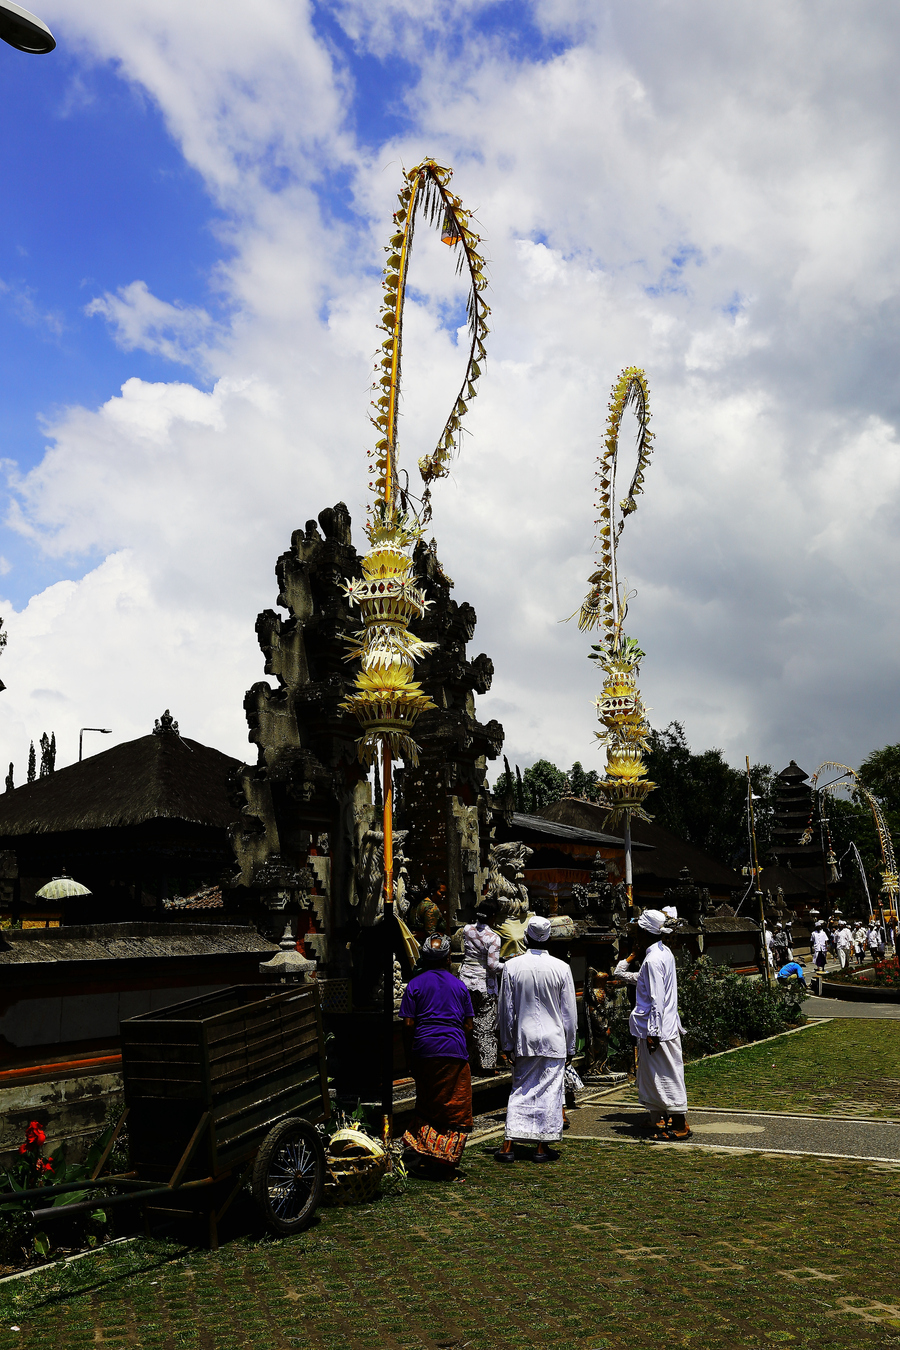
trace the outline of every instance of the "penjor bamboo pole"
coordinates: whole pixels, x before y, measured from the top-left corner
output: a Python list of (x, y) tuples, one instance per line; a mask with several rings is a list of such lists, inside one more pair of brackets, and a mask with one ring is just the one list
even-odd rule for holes
[(772, 986), (772, 973), (768, 945), (765, 938), (766, 928), (764, 905), (764, 896), (761, 885), (755, 826), (755, 818), (749, 756), (746, 756), (746, 767), (749, 813), (751, 835), (752, 855), (751, 864), (753, 869), (754, 881), (759, 907), (763, 952), (767, 985)]
[(626, 810), (625, 814), (624, 835), (624, 871), (627, 902), (629, 910), (633, 908), (633, 877), (632, 854), (631, 821), (631, 812)]
[[(382, 1139), (388, 1144), (392, 1134), (394, 1035), (393, 973), (394, 945), (393, 824), (392, 753), (387, 737), (382, 737), (383, 804), (384, 907), (383, 985), (384, 989), (382, 1065)], [(412, 189), (405, 222), (394, 321), (394, 340), (390, 381), (384, 499), (389, 509), (393, 506), (394, 487), (392, 471), (396, 432), (397, 406), (400, 366), (400, 325), (409, 255), (410, 235), (415, 203), (420, 185), (418, 178)]]
[(394, 1032), (393, 964), (394, 942), (394, 900), (392, 835), (393, 813), (392, 788), (392, 755), (388, 745), (382, 741), (384, 870), (384, 911), (383, 918), (384, 940), (384, 990), (383, 1023), (384, 1038), (382, 1068), (382, 1139), (389, 1144), (392, 1135)]

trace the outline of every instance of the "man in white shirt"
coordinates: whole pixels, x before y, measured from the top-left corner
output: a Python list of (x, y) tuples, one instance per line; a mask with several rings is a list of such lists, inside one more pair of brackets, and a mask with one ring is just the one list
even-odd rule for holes
[(821, 919), (816, 921), (815, 926), (810, 936), (810, 950), (816, 968), (822, 972), (825, 968), (827, 956), (828, 938), (824, 928), (824, 923)]
[(659, 911), (646, 910), (637, 921), (636, 949), (645, 953), (635, 986), (636, 1003), (629, 1020), (629, 1029), (638, 1041), (636, 1084), (640, 1102), (650, 1113), (655, 1138), (682, 1141), (692, 1136), (687, 1120), (687, 1103), (681, 1039), (684, 1030), (678, 1012), (678, 996), (675, 963), (672, 953), (660, 939), (667, 932), (667, 917)]
[(547, 1145), (560, 1139), (563, 1128), (564, 1082), (566, 1060), (574, 1055), (576, 1046), (577, 1012), (574, 982), (569, 964), (550, 956), (547, 949), (551, 933), (550, 920), (534, 915), (525, 928), (529, 951), (505, 964), (499, 1004), (498, 1029), (501, 1046), (513, 1063), (513, 1081), (507, 1109), (505, 1143), (494, 1155), (499, 1162), (515, 1162), (514, 1143), (536, 1143), (535, 1163), (549, 1163), (560, 1156)]
[(870, 925), (867, 936), (867, 946), (874, 962), (879, 959), (878, 952), (880, 937), (875, 919), (870, 920)]
[(847, 923), (843, 921), (836, 935), (836, 945), (841, 971), (846, 971), (849, 967), (853, 940), (851, 931)]

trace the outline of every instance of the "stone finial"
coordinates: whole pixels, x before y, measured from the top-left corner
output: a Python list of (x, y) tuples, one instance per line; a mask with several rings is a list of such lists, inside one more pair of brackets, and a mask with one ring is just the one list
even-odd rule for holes
[(261, 974), (288, 982), (292, 981), (305, 982), (315, 976), (317, 963), (306, 958), (296, 947), (296, 940), (292, 934), (290, 921), (285, 926), (284, 932), (279, 944), (280, 950), (269, 961), (260, 963), (259, 970)]
[(168, 708), (166, 709), (160, 718), (156, 719), (152, 734), (159, 736), (170, 734), (180, 736), (179, 724), (172, 716)]

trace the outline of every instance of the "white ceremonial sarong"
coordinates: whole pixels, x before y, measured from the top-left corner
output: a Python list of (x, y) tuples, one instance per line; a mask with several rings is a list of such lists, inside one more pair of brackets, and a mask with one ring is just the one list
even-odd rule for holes
[(659, 1041), (652, 1054), (648, 1051), (646, 1038), (639, 1039), (636, 1079), (636, 1085), (640, 1102), (648, 1111), (685, 1114), (687, 1110), (687, 1102), (681, 1041), (680, 1036), (673, 1039)]
[(537, 1143), (559, 1141), (562, 1135), (563, 1119), (565, 1059), (542, 1056), (517, 1056), (513, 1071), (513, 1082), (507, 1108), (505, 1137), (513, 1141)]

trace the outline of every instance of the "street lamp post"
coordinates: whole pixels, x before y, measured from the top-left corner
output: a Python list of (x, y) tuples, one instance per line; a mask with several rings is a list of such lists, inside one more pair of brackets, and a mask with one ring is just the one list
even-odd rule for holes
[(111, 734), (112, 729), (107, 728), (85, 727), (80, 730), (79, 737), (79, 752), (78, 761), (82, 762), (83, 740), (84, 731), (96, 732), (103, 734)]
[(3, 0), (0, 4), (0, 38), (19, 51), (31, 54), (47, 54), (53, 51), (56, 46), (56, 42), (48, 27), (35, 15), (10, 0)]

